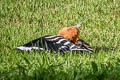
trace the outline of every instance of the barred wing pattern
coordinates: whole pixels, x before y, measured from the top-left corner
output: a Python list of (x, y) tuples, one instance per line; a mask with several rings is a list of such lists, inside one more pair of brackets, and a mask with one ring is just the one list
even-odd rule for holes
[(61, 36), (56, 36), (46, 35), (48, 36), (44, 36), (34, 40), (22, 46), (16, 48), (17, 50), (24, 51), (39, 50), (45, 50), (57, 53), (59, 52), (62, 53), (67, 53), (71, 51), (76, 52), (76, 51), (79, 52), (85, 52), (92, 53), (93, 51), (91, 47), (86, 43), (82, 40), (79, 40), (77, 45), (74, 44), (63, 37)]

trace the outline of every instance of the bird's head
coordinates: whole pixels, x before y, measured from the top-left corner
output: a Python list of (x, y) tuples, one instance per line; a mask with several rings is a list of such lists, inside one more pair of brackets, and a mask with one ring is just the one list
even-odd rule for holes
[(68, 40), (74, 43), (75, 44), (77, 44), (79, 39), (79, 29), (78, 29), (82, 23), (85, 19), (87, 17), (85, 17), (80, 21), (82, 22), (80, 22), (75, 26), (66, 27), (59, 31), (58, 36), (62, 36)]
[(76, 44), (79, 39), (79, 30), (76, 26), (72, 26), (70, 27), (66, 27), (59, 31), (58, 36), (62, 36), (73, 43), (75, 43)]

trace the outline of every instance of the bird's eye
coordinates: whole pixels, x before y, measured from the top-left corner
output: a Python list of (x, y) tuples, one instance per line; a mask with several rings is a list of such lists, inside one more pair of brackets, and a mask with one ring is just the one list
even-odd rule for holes
[(77, 38), (77, 35), (75, 35), (71, 38)]

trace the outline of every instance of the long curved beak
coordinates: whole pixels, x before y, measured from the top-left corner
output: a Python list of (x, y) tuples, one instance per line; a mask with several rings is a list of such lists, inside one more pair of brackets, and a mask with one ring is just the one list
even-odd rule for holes
[(80, 21), (82, 22), (79, 22), (76, 26), (76, 27), (80, 27), (80, 26), (83, 22), (87, 16), (86, 16)]

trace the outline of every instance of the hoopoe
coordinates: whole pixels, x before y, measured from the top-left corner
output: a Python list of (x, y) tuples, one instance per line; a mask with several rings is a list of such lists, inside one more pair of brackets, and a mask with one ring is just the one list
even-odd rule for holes
[(85, 52), (92, 53), (93, 51), (93, 50), (90, 46), (89, 44), (84, 41), (80, 39), (79, 38), (79, 30), (78, 28), (83, 21), (83, 19), (80, 23), (75, 26), (63, 28), (58, 34), (59, 35), (56, 35), (52, 36), (54, 35), (49, 35), (41, 37), (25, 44), (22, 46), (16, 48), (17, 50), (24, 51), (38, 50), (42, 51), (45, 50), (57, 53), (59, 52), (62, 53), (67, 53), (71, 51), (74, 52)]

